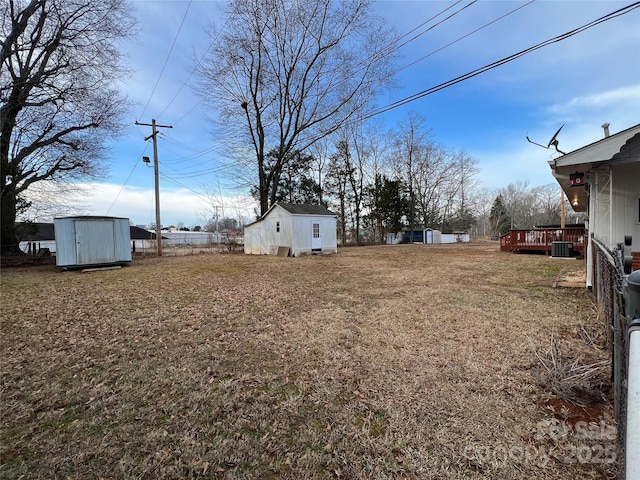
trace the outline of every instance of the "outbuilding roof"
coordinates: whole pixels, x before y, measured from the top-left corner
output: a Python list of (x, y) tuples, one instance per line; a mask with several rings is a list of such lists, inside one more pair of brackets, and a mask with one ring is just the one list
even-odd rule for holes
[(283, 208), (284, 210), (293, 215), (314, 215), (338, 217), (335, 213), (329, 210), (325, 207), (321, 205), (311, 204), (296, 204), (280, 202), (275, 202), (260, 218), (253, 222), (245, 225), (245, 228), (251, 226), (256, 225), (263, 221), (269, 214), (272, 210), (278, 206)]
[(301, 204), (281, 203), (279, 202), (275, 204), (285, 209), (288, 212), (292, 214), (319, 215), (324, 215), (335, 216), (336, 214), (332, 212), (322, 205), (308, 204)]

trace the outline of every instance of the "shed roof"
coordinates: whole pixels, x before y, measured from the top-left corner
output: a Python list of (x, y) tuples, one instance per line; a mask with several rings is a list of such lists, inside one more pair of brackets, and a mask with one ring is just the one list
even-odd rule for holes
[(292, 214), (319, 215), (324, 215), (335, 216), (336, 214), (332, 212), (322, 205), (308, 204), (302, 204), (282, 203), (278, 202), (277, 205), (283, 208), (288, 212)]

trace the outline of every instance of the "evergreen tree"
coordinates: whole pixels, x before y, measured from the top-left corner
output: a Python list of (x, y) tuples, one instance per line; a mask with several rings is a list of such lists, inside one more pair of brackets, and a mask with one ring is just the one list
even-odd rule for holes
[(490, 215), (490, 225), (493, 234), (502, 235), (509, 231), (511, 224), (511, 219), (504, 204), (504, 201), (502, 195), (498, 195), (492, 204)]
[(383, 175), (378, 174), (375, 178), (374, 184), (367, 189), (368, 207), (370, 212), (366, 219), (374, 228), (377, 234), (378, 240), (382, 243), (386, 237), (386, 233), (398, 232), (405, 226), (405, 222), (410, 209), (410, 203), (405, 184), (400, 180), (392, 180)]

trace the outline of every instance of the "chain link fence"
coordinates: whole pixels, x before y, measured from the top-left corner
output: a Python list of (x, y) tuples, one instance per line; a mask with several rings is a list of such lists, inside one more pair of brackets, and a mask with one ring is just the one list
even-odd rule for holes
[(628, 374), (627, 364), (628, 358), (628, 328), (630, 320), (626, 314), (623, 292), (625, 273), (623, 252), (619, 249), (612, 251), (593, 237), (591, 241), (593, 260), (592, 283), (598, 306), (598, 314), (608, 329), (608, 341), (612, 368), (611, 375), (614, 392), (614, 410), (618, 426), (618, 433), (619, 445), (623, 459), (625, 454), (626, 422), (626, 406), (627, 390), (626, 386)]

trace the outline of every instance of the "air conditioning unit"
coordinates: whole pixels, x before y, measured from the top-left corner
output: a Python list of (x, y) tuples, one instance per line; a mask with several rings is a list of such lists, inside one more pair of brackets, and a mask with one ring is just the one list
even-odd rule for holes
[(572, 257), (572, 249), (573, 243), (571, 242), (555, 241), (551, 243), (551, 257)]

